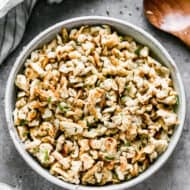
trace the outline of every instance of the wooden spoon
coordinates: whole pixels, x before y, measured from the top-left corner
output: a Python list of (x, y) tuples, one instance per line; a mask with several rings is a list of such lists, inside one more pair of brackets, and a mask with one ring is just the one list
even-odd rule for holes
[(144, 0), (144, 11), (145, 15), (151, 24), (158, 28), (159, 29), (172, 34), (180, 39), (186, 44), (190, 47), (190, 0)]

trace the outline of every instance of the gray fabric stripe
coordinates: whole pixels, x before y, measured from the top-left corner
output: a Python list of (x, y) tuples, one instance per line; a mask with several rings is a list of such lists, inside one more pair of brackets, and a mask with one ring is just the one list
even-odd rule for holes
[(3, 30), (5, 22), (5, 17), (2, 19), (0, 19), (0, 30), (1, 28), (0, 33), (0, 44), (1, 44), (3, 36)]
[(30, 14), (30, 9), (32, 4), (31, 1), (33, 0), (25, 0), (24, 3), (25, 3), (28, 14)]
[(28, 16), (26, 8), (24, 3), (22, 3), (22, 7), (25, 17), (26, 21), (28, 18)]
[(4, 57), (10, 53), (12, 48), (14, 48), (14, 37), (13, 39), (14, 32), (16, 25), (16, 23), (14, 17), (16, 16), (15, 14), (15, 10), (13, 10), (9, 12), (8, 15), (7, 21), (7, 25), (5, 29), (5, 33), (4, 42), (1, 50), (2, 56), (1, 60), (2, 59), (4, 59)]
[(32, 2), (29, 14), (31, 14), (32, 11), (37, 1), (38, 0), (32, 0)]
[(15, 40), (16, 31), (17, 27), (16, 20), (17, 15), (16, 14), (16, 9), (14, 9), (14, 26), (13, 27), (14, 29), (12, 37), (13, 39), (11, 47), (9, 51), (10, 52), (11, 52), (14, 46)]
[(37, 0), (25, 0), (24, 3), (26, 7), (28, 14), (29, 15), (30, 15), (35, 4)]
[(2, 31), (2, 36), (0, 46), (0, 57), (2, 53), (1, 51), (3, 46), (5, 34), (6, 27), (7, 25), (7, 21), (8, 15), (6, 15), (4, 21), (4, 23), (2, 27), (3, 28)]
[(23, 34), (25, 30), (26, 25), (26, 21), (24, 17), (24, 12), (22, 11), (22, 7), (23, 6), (19, 5), (16, 10), (17, 16), (16, 22), (17, 24), (17, 29), (19, 30), (16, 30), (15, 42), (14, 46), (17, 46), (18, 42), (22, 39)]

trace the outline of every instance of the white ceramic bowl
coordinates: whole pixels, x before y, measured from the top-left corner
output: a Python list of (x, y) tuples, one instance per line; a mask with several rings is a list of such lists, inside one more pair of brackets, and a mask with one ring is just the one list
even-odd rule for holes
[[(133, 186), (143, 181), (149, 177), (161, 167), (166, 161), (169, 157), (173, 151), (181, 135), (183, 128), (185, 118), (186, 108), (186, 104), (185, 97), (184, 88), (180, 74), (173, 60), (168, 53), (164, 47), (154, 38), (149, 34), (142, 29), (127, 22), (112, 18), (95, 16), (87, 16), (85, 17), (80, 17), (64, 21), (57, 24), (47, 29), (41, 33), (30, 42), (23, 50), (20, 54), (15, 63), (11, 71), (7, 84), (5, 99), (5, 106), (6, 118), (11, 137), (17, 149), (20, 154), (32, 169), (45, 178), (49, 181), (61, 187), (66, 188), (72, 190), (86, 190), (90, 189), (107, 190), (114, 190), (125, 189)], [(158, 59), (171, 70), (172, 78), (174, 82), (175, 89), (176, 89), (179, 95), (179, 104), (178, 113), (180, 124), (176, 128), (175, 132), (172, 137), (168, 148), (148, 169), (138, 176), (133, 179), (129, 181), (118, 184), (113, 185), (97, 186), (90, 186), (76, 185), (65, 182), (60, 180), (53, 176), (45, 169), (31, 156), (26, 152), (22, 143), (20, 140), (14, 127), (12, 114), (13, 112), (15, 102), (16, 90), (14, 83), (17, 73), (22, 70), (24, 61), (30, 54), (33, 50), (37, 48), (41, 45), (51, 40), (60, 30), (63, 27), (70, 29), (74, 27), (78, 27), (82, 25), (100, 25), (103, 24), (107, 24), (112, 26), (121, 33), (129, 35), (133, 37), (137, 41), (145, 45), (149, 46), (152, 51), (157, 59)]]

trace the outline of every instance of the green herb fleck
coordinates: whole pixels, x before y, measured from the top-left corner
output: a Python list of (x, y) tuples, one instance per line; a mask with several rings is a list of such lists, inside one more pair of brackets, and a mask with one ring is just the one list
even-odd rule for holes
[(61, 111), (65, 110), (64, 109), (64, 107), (59, 104), (58, 106)]
[(27, 125), (28, 123), (28, 121), (23, 119), (23, 120), (20, 121), (20, 125), (23, 126)]
[(44, 149), (44, 160), (46, 163), (49, 159), (49, 156), (47, 148), (45, 151)]
[(112, 174), (114, 179), (118, 179), (118, 175), (117, 174), (115, 171), (112, 171)]
[(65, 112), (69, 110), (69, 107), (67, 105), (63, 106), (60, 104), (58, 105), (60, 106), (58, 106), (60, 110), (60, 111)]
[(34, 147), (33, 150), (34, 154), (35, 153), (39, 152), (39, 147)]
[(105, 156), (105, 159), (110, 161), (115, 159), (114, 158), (113, 156), (112, 156)]
[(91, 125), (87, 120), (87, 125), (90, 129)]
[(48, 97), (48, 103), (51, 103), (52, 99), (51, 97)]
[(125, 88), (125, 90), (130, 91), (130, 88), (132, 88), (128, 85), (126, 85)]
[(125, 177), (126, 181), (130, 180), (132, 177), (129, 175), (128, 175)]
[(48, 128), (44, 129), (48, 132), (50, 131), (50, 128)]
[(29, 133), (30, 132), (26, 131), (23, 133), (23, 137), (27, 137)]
[(77, 41), (76, 40), (76, 44), (79, 46), (81, 46), (81, 42)]
[(149, 137), (147, 135), (143, 134), (141, 136), (140, 134), (140, 139), (143, 140), (147, 139)]
[(119, 36), (120, 41), (123, 41), (124, 40), (123, 36)]
[(179, 105), (179, 97), (180, 96), (176, 95), (176, 105)]
[(130, 145), (129, 141), (128, 143), (127, 141), (124, 145), (124, 146), (129, 147)]
[(140, 45), (134, 52), (135, 54), (139, 56), (140, 54), (140, 52), (142, 48)]

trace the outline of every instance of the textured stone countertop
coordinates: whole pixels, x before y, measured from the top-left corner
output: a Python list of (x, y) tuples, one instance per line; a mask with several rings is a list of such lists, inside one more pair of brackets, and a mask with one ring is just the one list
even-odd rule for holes
[(189, 126), (190, 120), (188, 116), (190, 112), (189, 106), (190, 102), (190, 50), (174, 37), (167, 34), (162, 33), (148, 24), (143, 15), (142, 2), (141, 0), (64, 0), (62, 4), (49, 6), (44, 0), (40, 0), (35, 7), (32, 14), (23, 39), (16, 51), (9, 56), (9, 57), (0, 68), (0, 149), (0, 181), (7, 183), (14, 186), (20, 184), (21, 190), (60, 190), (62, 189), (48, 182), (33, 171), (18, 154), (10, 138), (5, 120), (4, 107), (4, 95), (6, 82), (11, 68), (16, 58), (24, 45), (25, 45), (41, 31), (58, 22), (69, 18), (87, 15), (101, 15), (114, 17), (128, 21), (144, 29), (150, 33), (163, 44), (163, 45), (169, 52), (174, 59), (182, 75), (186, 90), (187, 100), (187, 107), (188, 107), (186, 120), (183, 133), (179, 142), (173, 154), (164, 166), (154, 175), (144, 182), (129, 190), (190, 190), (190, 133)]

